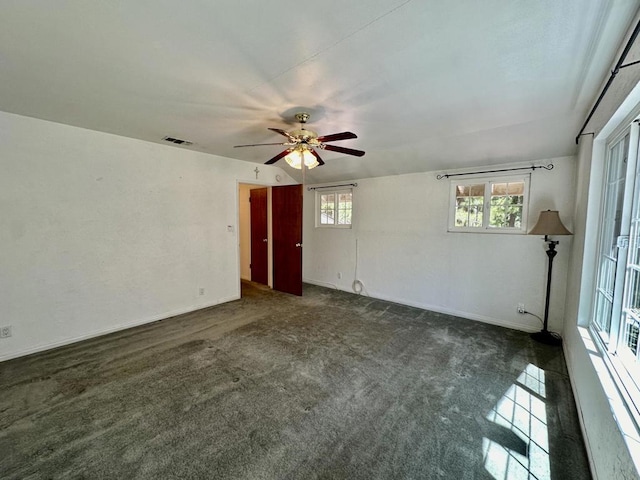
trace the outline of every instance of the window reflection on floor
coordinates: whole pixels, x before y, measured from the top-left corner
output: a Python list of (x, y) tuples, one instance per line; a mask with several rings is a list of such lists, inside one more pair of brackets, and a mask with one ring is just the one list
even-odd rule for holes
[(505, 432), (483, 437), (483, 456), (485, 469), (497, 480), (516, 480), (520, 479), (535, 480), (550, 480), (550, 471), (548, 437), (545, 401), (546, 396), (544, 371), (530, 363), (485, 418)]

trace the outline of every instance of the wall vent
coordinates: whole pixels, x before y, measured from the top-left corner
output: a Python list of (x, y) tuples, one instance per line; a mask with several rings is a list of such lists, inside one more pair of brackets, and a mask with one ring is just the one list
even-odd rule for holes
[(185, 140), (179, 139), (173, 137), (165, 136), (163, 140), (168, 142), (180, 145), (188, 146), (193, 144), (193, 142)]

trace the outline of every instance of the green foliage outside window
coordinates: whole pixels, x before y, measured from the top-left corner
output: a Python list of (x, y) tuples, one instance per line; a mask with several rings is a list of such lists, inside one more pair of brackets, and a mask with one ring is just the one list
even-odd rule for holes
[(638, 349), (638, 341), (640, 332), (640, 328), (636, 322), (627, 324), (626, 341), (626, 345), (631, 351), (635, 355), (637, 355)]
[(318, 195), (320, 212), (318, 223), (324, 226), (335, 225), (350, 226), (352, 222), (352, 191), (340, 191), (338, 192), (322, 193)]
[(524, 197), (524, 182), (515, 182), (513, 183), (497, 183), (491, 185), (491, 190), (490, 215), (489, 226), (495, 228), (521, 228)]
[(351, 225), (352, 207), (352, 192), (347, 193), (342, 193), (338, 194), (338, 224), (343, 225)]
[[(514, 181), (499, 183), (490, 182), (465, 185), (455, 185), (455, 215), (454, 222), (456, 228), (523, 229), (523, 217), (525, 205), (525, 181)], [(488, 202), (484, 201), (488, 197)]]
[(321, 224), (334, 224), (335, 198), (335, 194), (331, 193), (332, 194), (322, 194), (320, 197), (321, 203), (320, 207), (321, 213)]
[(484, 183), (477, 185), (460, 185), (456, 187), (456, 202), (455, 225), (459, 227), (482, 227), (483, 223), (484, 199)]

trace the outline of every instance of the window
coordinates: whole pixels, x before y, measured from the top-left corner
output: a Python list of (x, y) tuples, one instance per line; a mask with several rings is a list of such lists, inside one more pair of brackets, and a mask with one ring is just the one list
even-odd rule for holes
[(320, 190), (316, 191), (316, 227), (350, 228), (352, 223), (352, 189), (342, 189), (338, 190)]
[(529, 188), (529, 175), (516, 177), (506, 177), (498, 179), (486, 180), (478, 179), (459, 181), (454, 180), (451, 184), (451, 207), (449, 221), (449, 231), (482, 232), (497, 232), (526, 233), (526, 222)]
[(626, 392), (631, 413), (640, 424), (640, 350), (637, 345), (640, 329), (640, 167), (640, 163), (633, 164), (629, 161), (631, 149), (638, 148), (630, 144), (630, 128), (615, 138), (607, 147), (603, 180), (603, 193), (599, 225), (596, 276), (593, 310), (590, 326), (599, 342), (601, 349), (608, 359), (622, 390)]

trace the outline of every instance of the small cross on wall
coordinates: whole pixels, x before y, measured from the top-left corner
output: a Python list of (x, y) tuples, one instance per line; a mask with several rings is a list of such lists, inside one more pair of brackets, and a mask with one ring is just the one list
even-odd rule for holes
[(258, 176), (259, 172), (260, 172), (258, 167), (256, 167), (254, 171), (256, 175), (256, 179), (258, 179)]

